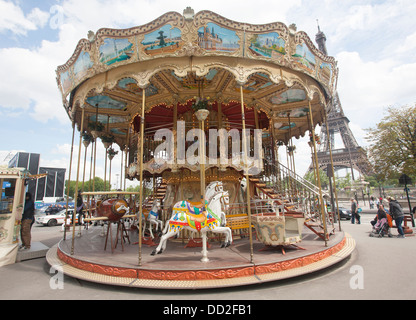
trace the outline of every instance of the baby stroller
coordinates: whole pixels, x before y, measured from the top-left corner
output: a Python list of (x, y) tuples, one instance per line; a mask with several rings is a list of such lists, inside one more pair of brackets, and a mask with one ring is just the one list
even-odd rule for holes
[(373, 228), (370, 234), (370, 237), (383, 237), (385, 236), (392, 237), (390, 230), (391, 224), (389, 220), (388, 221), (389, 215), (388, 213), (387, 215), (387, 219), (385, 218), (382, 219), (378, 221), (374, 221)]

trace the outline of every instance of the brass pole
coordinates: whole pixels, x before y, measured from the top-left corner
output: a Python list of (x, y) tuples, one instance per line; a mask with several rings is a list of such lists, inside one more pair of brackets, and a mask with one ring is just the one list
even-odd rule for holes
[[(94, 137), (94, 159), (93, 176), (93, 183), (92, 190), (94, 193), (95, 189), (95, 185), (96, 163), (96, 152), (97, 138), (99, 137)], [(96, 117), (95, 121), (96, 127), (97, 129), (98, 119), (98, 104), (96, 104)], [(93, 198), (94, 200), (96, 199), (94, 198)]]
[(112, 160), (113, 159), (109, 158), (109, 191), (111, 191), (111, 174), (112, 164)]
[(107, 171), (107, 150), (108, 150), (106, 146), (105, 151), (105, 163), (104, 178), (104, 191), (107, 191), (106, 177)]
[(145, 123), (144, 119), (145, 113), (145, 88), (143, 88), (142, 91), (143, 92), (142, 103), (141, 125), (140, 142), (140, 192), (139, 201), (140, 205), (139, 210), (139, 256), (138, 265), (141, 266), (142, 254), (141, 250), (142, 242), (142, 224), (143, 202), (143, 155), (144, 133), (144, 127)]
[[(72, 124), (73, 129), (72, 136), (71, 148), (70, 157), (70, 161), (68, 177), (67, 192), (66, 207), (66, 211), (64, 225), (66, 222), (68, 214), (69, 198), (70, 183), (72, 167), (73, 149), (74, 142), (75, 126), (75, 119), (74, 117)], [(63, 240), (66, 240), (66, 229), (64, 226), (64, 235)]]
[(81, 154), (82, 134), (84, 123), (84, 116), (85, 110), (86, 109), (82, 108), (81, 123), (80, 132), (79, 147), (78, 156), (77, 175), (75, 189), (74, 196), (75, 206), (74, 204), (73, 218), (72, 225), (73, 223), (72, 238), (71, 255), (75, 254), (74, 253), (74, 249), (75, 231), (76, 211), (77, 205), (78, 189), (79, 175), (79, 171)]
[(126, 177), (128, 166), (128, 157), (129, 153), (130, 139), (130, 135), (131, 125), (129, 124), (127, 132), (125, 155), (124, 174), (124, 184), (123, 191), (127, 190), (126, 189)]
[(119, 185), (120, 190), (122, 190), (123, 182), (122, 184), (123, 178), (122, 178), (123, 176), (123, 162), (124, 158), (123, 155), (124, 157), (125, 147), (122, 151), (121, 149), (120, 160), (120, 187)]
[(85, 178), (86, 166), (87, 150), (87, 146), (83, 146), (85, 147), (84, 156), (84, 162), (83, 173), (82, 188), (81, 188), (83, 192), (84, 190)]
[[(323, 200), (322, 190), (320, 177), (317, 173), (317, 177), (319, 192), (322, 218), (324, 230), (324, 236), (325, 246), (327, 246), (327, 238), (328, 236), (327, 231), (326, 218)], [(309, 110), (311, 126), (311, 130), (313, 141), (314, 156), (316, 167), (317, 168), (319, 168), (318, 165), (317, 151), (316, 150), (315, 132), (314, 128), (312, 111), (310, 99), (309, 102)]]
[(204, 207), (205, 205), (205, 176), (204, 151), (204, 120), (200, 120), (200, 134), (201, 132), (200, 141), (200, 193), (201, 203)]
[[(106, 177), (107, 171), (107, 157), (108, 147), (105, 147), (105, 162), (104, 179), (104, 191), (107, 191)], [(107, 126), (107, 134), (109, 131), (109, 127), (110, 115), (108, 115)]]
[(325, 108), (324, 116), (327, 134), (327, 141), (329, 148), (330, 159), (331, 163), (332, 177), (333, 181), (333, 185), (335, 196), (337, 212), (339, 225), (339, 231), (341, 231), (341, 221), (339, 211), (339, 206), (338, 201), (336, 184), (335, 177), (335, 173), (334, 169), (332, 151), (332, 147), (329, 134), (329, 131), (327, 119), (327, 113)]
[[(312, 167), (314, 175), (314, 182), (317, 186), (317, 176), (319, 173), (315, 165), (315, 162), (313, 152), (313, 139), (312, 141), (310, 140), (308, 144), (309, 144), (311, 151), (311, 155)], [(308, 120), (310, 126), (312, 122), (310, 118), (309, 113), (307, 114), (307, 118)], [(312, 128), (313, 127), (309, 128), (312, 136)]]
[(91, 187), (92, 180), (91, 182), (92, 178), (92, 174), (93, 162), (93, 156), (95, 140), (93, 137), (93, 140), (90, 142), (92, 143), (91, 148), (91, 152), (90, 165), (89, 180), (89, 184), (88, 191), (92, 191), (92, 185)]
[(97, 138), (94, 138), (94, 153), (93, 170), (93, 175), (92, 190), (94, 193), (95, 189), (95, 185), (96, 169), (96, 152), (97, 142)]
[[(248, 168), (246, 168), (246, 191), (247, 203), (248, 217), (249, 229), (250, 251), (250, 263), (253, 263), (253, 250), (252, 225), (251, 213), (250, 192), (250, 186), (249, 179)], [(245, 123), (244, 98), (243, 93), (243, 87), (241, 84), (240, 89), (241, 102), (242, 122), (243, 127), (242, 134), (243, 145), (245, 160), (245, 164), (246, 166), (248, 162), (247, 155), (247, 146), (245, 136), (245, 130), (246, 132)]]

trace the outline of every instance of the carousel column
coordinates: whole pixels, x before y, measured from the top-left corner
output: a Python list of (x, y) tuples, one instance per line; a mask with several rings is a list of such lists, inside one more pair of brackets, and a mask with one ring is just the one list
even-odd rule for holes
[[(123, 190), (122, 186), (123, 184), (122, 182), (123, 178), (122, 180), (123, 174), (123, 168), (124, 152), (125, 146), (120, 148), (121, 153), (120, 156), (120, 185), (118, 186), (121, 192), (121, 190)], [(117, 189), (117, 184), (116, 187)], [(117, 174), (116, 175), (117, 177)], [(117, 181), (118, 183), (118, 180)]]
[[(289, 155), (290, 163), (290, 167), (293, 172), (294, 176), (296, 176), (296, 171), (295, 167), (294, 154), (296, 148), (293, 144), (291, 125), (290, 113), (288, 113), (289, 133), (290, 138), (289, 142), (290, 148)], [(296, 201), (297, 202), (299, 201), (299, 197), (297, 187), (296, 180), (292, 178), (291, 181), (292, 197), (292, 201)]]
[[(252, 225), (251, 211), (250, 192), (250, 183), (248, 169), (247, 167), (245, 168), (246, 182), (247, 184), (246, 189), (247, 195), (246, 193), (247, 203), (248, 220), (249, 228), (250, 251), (250, 263), (253, 263), (253, 250)], [(248, 163), (247, 152), (247, 144), (245, 132), (246, 132), (245, 123), (244, 99), (243, 92), (243, 86), (241, 83), (240, 88), (241, 103), (242, 123), (243, 129), (242, 131), (243, 149), (245, 159), (244, 160), (246, 166)]]
[(66, 209), (65, 219), (64, 224), (64, 235), (63, 240), (66, 240), (66, 231), (65, 224), (67, 220), (68, 213), (69, 199), (70, 182), (71, 176), (72, 167), (73, 149), (74, 142), (75, 126), (75, 120), (73, 120), (72, 123), (73, 130), (72, 135), (71, 149), (70, 156), (70, 161), (68, 177), (67, 190)]
[(74, 253), (75, 231), (76, 211), (77, 207), (78, 189), (79, 175), (79, 171), (81, 154), (82, 134), (82, 133), (84, 129), (84, 116), (85, 110), (86, 109), (82, 108), (81, 120), (80, 133), (79, 146), (78, 155), (77, 174), (75, 188), (74, 196), (75, 202), (72, 225), (72, 236), (71, 255), (75, 254)]
[[(107, 173), (107, 159), (108, 149), (111, 145), (112, 144), (106, 141), (103, 141), (103, 142), (105, 149), (105, 162), (104, 179), (104, 191), (107, 191), (106, 175)], [(108, 114), (107, 127), (107, 132), (109, 132), (109, 127), (110, 117)]]
[(97, 136), (94, 136), (93, 134), (94, 140), (94, 149), (93, 170), (93, 175), (92, 180), (93, 178), (92, 185), (92, 190), (94, 193), (95, 189), (95, 184), (96, 168), (96, 152), (97, 140)]
[[(200, 123), (200, 181), (200, 186), (201, 202), (204, 208), (205, 206), (205, 139), (204, 122), (208, 115), (209, 115), (209, 111), (205, 109), (201, 109), (196, 112), (196, 116)], [(208, 262), (209, 260), (207, 256), (207, 241), (206, 232), (202, 232), (202, 242), (203, 246), (202, 251), (203, 256), (201, 260), (203, 262)]]
[[(112, 160), (114, 157), (114, 155), (109, 153), (108, 153), (108, 157), (110, 162), (109, 165), (109, 191), (111, 191), (111, 174), (112, 164)], [(109, 148), (108, 152), (109, 150), (110, 150)]]
[[(83, 174), (83, 178), (82, 183), (81, 192), (85, 192), (84, 191), (85, 178), (86, 166), (87, 150), (90, 143), (90, 140), (88, 136), (85, 136), (87, 137), (83, 140), (83, 144), (85, 148), (84, 155), (84, 159)], [(81, 237), (82, 222), (81, 221), (81, 214), (79, 217), (79, 230), (77, 234), (77, 237)]]
[(95, 140), (92, 136), (91, 141), (92, 144), (91, 147), (90, 166), (89, 177), (89, 182), (88, 191), (92, 191), (92, 185), (91, 187), (92, 180), (91, 182), (92, 178), (93, 161), (94, 144)]
[[(94, 139), (93, 141), (94, 143), (94, 156), (93, 175), (93, 181), (92, 190), (94, 193), (95, 189), (95, 185), (96, 167), (96, 147), (97, 143), (98, 133), (95, 129), (93, 132), (92, 130), (91, 133)], [(96, 111), (95, 128), (96, 130), (97, 129), (98, 123), (98, 104), (96, 104)], [(94, 198), (93, 196), (93, 199), (95, 202)]]
[(146, 97), (145, 88), (142, 88), (142, 101), (141, 120), (140, 131), (141, 129), (140, 136), (140, 180), (139, 211), (139, 231), (138, 229), (139, 237), (139, 250), (138, 265), (141, 266), (142, 254), (141, 250), (142, 244), (142, 226), (143, 220), (142, 222), (143, 212), (143, 157), (143, 148), (144, 140), (145, 110), (145, 101)]
[[(321, 183), (320, 177), (318, 172), (317, 177), (317, 179), (319, 191), (320, 203), (322, 218), (323, 225), (324, 229), (324, 236), (325, 246), (327, 246), (328, 235), (327, 230), (326, 217), (324, 205), (323, 198)], [(313, 119), (312, 109), (310, 99), (309, 102), (309, 111), (312, 137), (314, 154), (314, 162), (315, 168), (319, 168), (316, 148), (315, 133)]]
[(128, 126), (126, 141), (125, 155), (125, 159), (124, 170), (125, 170), (124, 177), (124, 182), (123, 191), (127, 190), (126, 189), (126, 179), (128, 167), (128, 159), (130, 148), (129, 149), (130, 143), (130, 135), (131, 125)]
[[(337, 211), (337, 215), (339, 226), (339, 231), (341, 231), (341, 221), (339, 212), (339, 208), (336, 185), (334, 168), (333, 161), (332, 151), (332, 147), (330, 139), (328, 124), (327, 119), (327, 112), (325, 107), (324, 112), (324, 119), (327, 132), (327, 142), (329, 147), (329, 151), (331, 164), (332, 176), (333, 184), (333, 188), (335, 196), (336, 207)], [(333, 211), (335, 208), (335, 206), (333, 206)]]

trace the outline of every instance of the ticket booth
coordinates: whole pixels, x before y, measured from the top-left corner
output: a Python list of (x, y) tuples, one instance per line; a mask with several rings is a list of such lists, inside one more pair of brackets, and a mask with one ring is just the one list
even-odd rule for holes
[(0, 267), (9, 264), (15, 263), (18, 249), (21, 220), (24, 206), (25, 196), (25, 180), (28, 174), (27, 170), (23, 168), (9, 168), (4, 166), (0, 166), (0, 182), (1, 190), (0, 213)]

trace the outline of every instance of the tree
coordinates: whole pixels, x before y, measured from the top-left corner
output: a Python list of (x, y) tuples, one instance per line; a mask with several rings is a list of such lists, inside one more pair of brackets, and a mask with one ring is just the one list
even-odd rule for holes
[[(98, 177), (95, 177), (94, 188), (95, 191), (103, 191), (104, 189), (104, 180)], [(76, 182), (71, 180), (69, 184), (69, 195), (70, 197), (74, 197)], [(92, 191), (93, 180), (89, 180), (84, 182), (84, 191)], [(78, 190), (81, 191), (82, 189), (82, 181), (78, 181)], [(68, 184), (68, 180), (66, 180), (65, 183), (65, 195), (67, 194), (68, 188), (67, 190)], [(109, 184), (107, 180), (107, 188)]]
[[(319, 175), (321, 183), (321, 187), (323, 188), (327, 188), (329, 185), (329, 179), (326, 173), (321, 169), (319, 169)], [(317, 183), (315, 180), (315, 173), (312, 169), (311, 171), (307, 172), (304, 177), (305, 180), (309, 181), (314, 184), (317, 185)]]
[(368, 133), (366, 139), (370, 142), (370, 146), (368, 150), (368, 156), (373, 165), (375, 171), (381, 180), (383, 180), (394, 177), (399, 173), (404, 173), (415, 178), (416, 168), (416, 104), (412, 107), (407, 106), (395, 109), (391, 107), (387, 109), (388, 115), (382, 119), (382, 121), (376, 125), (376, 128), (367, 129)]

